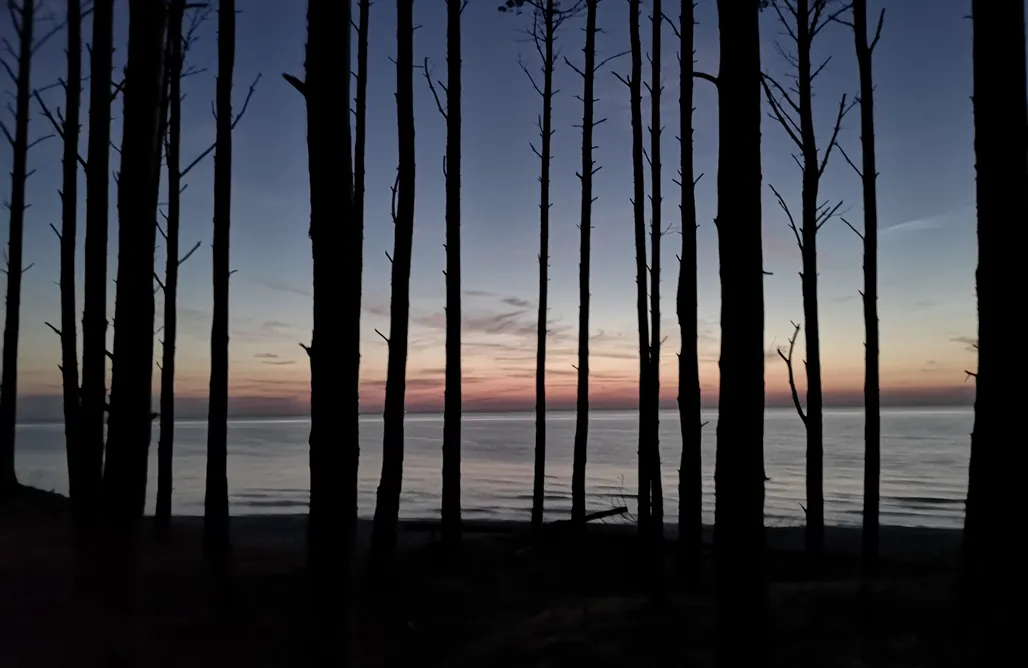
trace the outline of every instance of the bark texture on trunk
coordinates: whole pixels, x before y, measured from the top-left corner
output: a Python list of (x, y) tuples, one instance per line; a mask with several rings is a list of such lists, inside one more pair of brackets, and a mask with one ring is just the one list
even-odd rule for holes
[(547, 0), (542, 10), (543, 32), (543, 75), (540, 162), (540, 205), (539, 296), (537, 322), (537, 348), (534, 471), (533, 498), (531, 518), (532, 527), (537, 530), (542, 527), (545, 501), (546, 415), (546, 395), (545, 372), (548, 308), (548, 288), (550, 181), (552, 122), (553, 76), (556, 56), (554, 46), (557, 18), (555, 0)]
[(642, 84), (642, 52), (640, 36), (640, 0), (628, 0), (631, 53), (630, 96), (632, 135), (632, 159), (634, 180), (633, 199), (633, 223), (636, 255), (637, 311), (639, 346), (639, 432), (638, 455), (639, 459), (638, 512), (639, 535), (644, 538), (648, 535), (651, 518), (650, 504), (651, 484), (651, 445), (649, 400), (651, 392), (649, 349), (649, 324), (647, 294), (647, 260), (645, 218), (645, 177), (643, 157), (643, 128), (641, 94)]
[[(1023, 578), (1019, 577), (1022, 553), (1010, 544), (1009, 527), (1018, 520), (1020, 479), (1024, 469), (1024, 452), (1009, 440), (1021, 427), (1019, 395), (1011, 391), (1025, 374), (1025, 364), (1017, 349), (1021, 342), (1018, 313), (1009, 300), (1013, 291), (1023, 283), (1023, 247), (1011, 242), (1014, 226), (1011, 215), (1022, 217), (1028, 208), (1028, 140), (1026, 90), (1024, 8), (1021, 2), (1002, 3), (972, 0), (975, 149), (977, 178), (978, 260), (976, 279), (978, 302), (978, 365), (964, 536), (965, 608), (970, 623), (983, 631), (988, 663), (994, 663), (1018, 641), (1011, 633), (1023, 595)], [(1001, 587), (1005, 594), (997, 598), (994, 592)]]
[(650, 283), (651, 338), (649, 354), (650, 360), (650, 377), (648, 415), (650, 435), (650, 451), (651, 519), (654, 539), (660, 541), (663, 536), (663, 496), (659, 446), (659, 412), (661, 335), (660, 302), (661, 245), (662, 229), (661, 138), (662, 129), (660, 108), (662, 87), (661, 78), (661, 36), (664, 19), (661, 0), (652, 0), (651, 82), (649, 88), (651, 99), (651, 145), (650, 152), (651, 176), (651, 238)]
[(13, 168), (11, 174), (9, 233), (6, 273), (7, 277), (6, 306), (3, 341), (2, 368), (0, 375), (0, 495), (13, 491), (17, 484), (15, 469), (16, 414), (19, 346), (21, 289), (23, 276), (24, 213), (27, 207), (25, 194), (27, 171), (31, 63), (35, 14), (34, 0), (23, 0), (20, 11), (12, 4), (12, 15), (17, 14), (19, 18), (16, 26), (18, 45), (17, 78), (15, 84), (15, 135), (5, 134), (13, 149)]
[[(753, 662), (753, 647), (765, 650), (770, 639), (767, 630), (767, 593), (764, 569), (763, 501), (764, 317), (761, 223), (761, 181), (760, 138), (761, 112), (759, 4), (718, 0), (720, 43), (718, 201), (717, 219), (721, 284), (721, 328), (720, 387), (715, 479), (717, 496), (715, 530), (718, 595), (718, 665), (735, 666)], [(748, 642), (738, 642), (744, 634)]]
[(700, 410), (700, 389), (697, 342), (698, 331), (697, 300), (697, 244), (693, 157), (693, 91), (694, 5), (691, 0), (684, 0), (681, 4), (679, 25), (680, 45), (680, 121), (681, 163), (680, 168), (682, 245), (677, 293), (677, 313), (682, 344), (678, 362), (679, 376), (679, 414), (683, 445), (679, 473), (679, 551), (680, 563), (688, 580), (694, 582), (700, 579), (702, 567), (703, 534), (702, 519), (702, 426)]
[(578, 377), (576, 426), (573, 455), (572, 490), (572, 519), (579, 522), (584, 518), (586, 510), (586, 472), (589, 417), (589, 339), (590, 295), (591, 227), (593, 196), (593, 176), (595, 169), (593, 150), (595, 87), (597, 15), (599, 0), (587, 0), (583, 76), (582, 162), (579, 175), (581, 187), (580, 250), (579, 293), (580, 305), (578, 343)]
[(76, 518), (81, 519), (80, 465), (79, 428), (80, 400), (77, 338), (77, 314), (75, 284), (76, 268), (78, 174), (79, 162), (78, 146), (80, 133), (79, 121), (81, 94), (81, 0), (69, 0), (67, 16), (67, 66), (65, 117), (62, 133), (63, 143), (61, 200), (62, 204), (62, 222), (60, 240), (61, 345), (62, 352), (63, 406), (70, 497)]
[(89, 122), (86, 175), (84, 274), (81, 411), (79, 428), (81, 459), (79, 487), (84, 506), (82, 511), (91, 519), (99, 510), (104, 458), (104, 429), (107, 395), (107, 272), (109, 197), (112, 56), (113, 52), (113, 0), (93, 0), (92, 37), (90, 47), (90, 94), (88, 118)]
[(397, 0), (397, 56), (396, 60), (398, 145), (399, 163), (395, 198), (396, 204), (393, 217), (395, 230), (391, 277), (390, 330), (388, 343), (387, 381), (383, 420), (384, 424), (382, 470), (377, 495), (372, 537), (373, 552), (380, 557), (387, 558), (394, 552), (403, 472), (406, 372), (408, 348), (410, 279), (414, 218), (416, 165), (415, 160), (415, 133), (413, 91), (413, 0)]
[[(338, 101), (350, 99), (350, 40), (351, 4), (325, 0), (308, 1), (305, 81), (286, 77), (305, 98), (307, 110), (307, 139), (310, 181), (310, 230), (313, 264), (313, 336), (308, 352), (311, 369), (311, 406), (310, 459), (311, 490), (308, 535), (307, 625), (310, 633), (305, 655), (309, 666), (350, 665), (353, 542), (357, 509), (357, 466), (359, 457), (358, 380), (360, 357), (360, 307), (364, 229), (356, 214), (350, 124), (338, 122)], [(340, 156), (344, 156), (344, 182), (351, 193), (340, 212), (338, 201)], [(363, 169), (359, 192), (363, 196)]]
[(462, 311), (461, 298), (461, 97), (461, 16), (464, 0), (447, 0), (447, 66), (446, 119), (447, 131), (445, 179), (446, 185), (446, 342), (442, 483), (442, 537), (445, 544), (452, 548), (459, 544), (461, 533), (461, 448), (462, 393), (461, 336)]
[(220, 576), (224, 578), (229, 556), (229, 509), (227, 475), (227, 442), (229, 315), (230, 247), (232, 152), (232, 104), (231, 97), (235, 52), (236, 13), (234, 0), (218, 0), (218, 68), (216, 94), (216, 146), (214, 160), (214, 204), (212, 256), (213, 298), (213, 314), (211, 334), (211, 366), (209, 390), (207, 457), (204, 515), (204, 549)]
[(862, 564), (865, 577), (875, 577), (878, 573), (879, 539), (880, 459), (880, 404), (878, 295), (877, 272), (878, 223), (877, 216), (877, 173), (874, 120), (874, 91), (872, 65), (872, 54), (880, 35), (884, 11), (880, 16), (876, 32), (870, 43), (867, 33), (867, 0), (854, 0), (852, 7), (854, 33), (860, 84), (862, 166), (860, 175), (862, 180), (864, 219), (863, 235), (864, 253), (864, 278), (863, 303), (866, 341), (864, 398), (865, 404), (865, 456), (862, 543)]
[(179, 255), (179, 237), (181, 190), (180, 154), (181, 132), (181, 76), (183, 65), (182, 29), (186, 0), (173, 0), (169, 5), (168, 44), (169, 67), (168, 80), (168, 132), (166, 140), (168, 183), (168, 198), (165, 236), (166, 250), (166, 265), (163, 286), (163, 334), (160, 401), (160, 422), (158, 442), (158, 471), (155, 521), (159, 531), (165, 531), (170, 523), (173, 477), (174, 424), (175, 420), (175, 368), (177, 325), (177, 291), (180, 260)]

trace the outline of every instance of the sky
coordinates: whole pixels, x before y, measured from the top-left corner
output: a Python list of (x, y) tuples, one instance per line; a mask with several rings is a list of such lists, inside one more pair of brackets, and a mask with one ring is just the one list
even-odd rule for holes
[[(965, 0), (870, 1), (871, 17), (886, 5), (885, 26), (875, 56), (877, 158), (879, 167), (881, 390), (886, 405), (965, 405), (972, 401), (976, 318), (974, 284), (976, 258), (970, 21)], [(238, 5), (234, 105), (239, 110), (255, 77), (262, 75), (234, 135), (231, 253), (230, 410), (235, 415), (305, 415), (309, 404), (309, 366), (299, 343), (309, 341), (312, 319), (306, 131), (304, 101), (280, 76), (284, 72), (303, 77), (305, 3), (243, 0)], [(542, 103), (518, 63), (538, 72), (538, 55), (522, 34), (531, 17), (497, 13), (495, 0), (471, 0), (464, 13), (462, 196), (464, 410), (521, 410), (534, 406), (538, 269), (538, 161), (531, 148)], [(592, 266), (591, 395), (595, 408), (634, 406), (638, 392), (629, 92), (613, 73), (627, 73), (630, 62), (622, 56), (597, 73), (597, 145)], [(390, 192), (397, 164), (395, 86), (395, 4), (379, 0), (371, 8), (361, 392), (362, 411), (380, 411), (385, 385), (389, 306)], [(442, 405), (444, 366), (444, 123), (420, 68), (415, 79), (417, 178), (407, 398), (409, 410), (435, 411)], [(49, 224), (60, 225), (60, 142), (53, 137), (31, 150), (25, 233), (25, 261), (19, 377), (19, 418), (44, 419), (60, 415), (60, 342), (44, 323), (59, 325), (58, 241)], [(555, 74), (547, 387), (550, 408), (574, 407), (578, 324), (579, 192), (581, 78), (561, 60)], [(776, 353), (802, 319), (798, 248), (768, 185), (774, 185), (799, 216), (800, 176), (789, 137), (772, 118), (763, 118), (763, 202), (768, 406), (790, 404), (785, 366)], [(862, 244), (838, 218), (819, 232), (819, 278), (823, 380), (827, 405), (861, 405), (863, 380)], [(179, 292), (177, 411), (182, 417), (206, 416), (211, 314), (212, 160), (208, 157), (189, 173), (183, 199), (181, 246), (202, 245), (183, 266)], [(700, 375), (704, 404), (717, 405), (720, 293), (716, 230), (717, 100), (712, 85), (696, 81), (694, 127), (699, 256)], [(662, 251), (662, 402), (674, 406), (680, 337), (674, 313), (680, 243), (679, 188), (673, 183), (679, 162), (677, 40), (666, 26), (663, 32), (663, 218), (670, 227)], [(213, 143), (217, 19), (213, 13), (201, 27), (187, 59), (201, 71), (185, 80), (183, 154), (187, 162)], [(818, 36), (814, 58), (832, 58), (817, 82), (814, 101), (818, 141), (827, 144), (841, 95), (859, 92), (852, 34), (847, 26), (830, 25)], [(415, 2), (415, 61), (445, 80), (445, 3), (441, 0)], [(836, 151), (821, 182), (822, 199), (840, 201), (846, 220), (862, 227), (861, 180)], [(628, 4), (623, 0), (602, 0), (597, 50), (602, 58), (628, 49)], [(716, 74), (718, 50), (715, 1), (699, 0), (696, 11), (696, 68)], [(36, 53), (31, 86), (42, 89), (65, 75), (63, 32)], [(763, 69), (782, 81), (790, 68), (773, 44), (787, 39), (773, 12), (764, 12), (761, 26)], [(570, 20), (558, 36), (561, 54), (580, 67), (584, 21)], [(115, 80), (119, 80), (127, 49), (127, 2), (116, 3)], [(109, 312), (113, 315), (117, 256), (116, 187), (112, 181)], [(859, 109), (845, 118), (838, 141), (859, 162)], [(30, 136), (51, 134), (50, 125), (33, 102)], [(643, 2), (643, 49), (651, 50), (650, 3)], [(121, 101), (114, 104), (113, 141), (121, 141)], [(42, 93), (52, 107), (63, 105), (63, 93), (55, 88)], [(11, 20), (3, 13), (0, 35), (12, 39)], [(80, 151), (87, 151), (86, 93)], [(86, 184), (79, 173), (80, 231)], [(63, 3), (51, 0), (43, 8), (60, 17)], [(1, 143), (0, 164), (10, 164), (10, 146)], [(163, 274), (164, 248), (157, 247), (156, 264)], [(0, 198), (9, 199), (10, 181), (2, 180)], [(664, 6), (677, 22), (677, 2)], [(157, 292), (158, 329), (164, 302)], [(78, 268), (81, 309), (81, 241)]]

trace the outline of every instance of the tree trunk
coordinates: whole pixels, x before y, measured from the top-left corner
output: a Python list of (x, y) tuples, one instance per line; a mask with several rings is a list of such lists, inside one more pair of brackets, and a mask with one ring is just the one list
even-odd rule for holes
[(639, 20), (640, 0), (629, 0), (631, 56), (631, 73), (629, 81), (633, 148), (632, 157), (634, 180), (633, 201), (633, 220), (636, 256), (637, 292), (637, 307), (640, 375), (639, 394), (639, 441), (638, 448), (639, 466), (638, 513), (639, 535), (645, 539), (650, 523), (651, 465), (649, 398), (651, 394), (649, 350), (649, 325), (647, 295), (647, 275), (645, 213), (645, 176), (643, 162), (643, 128), (641, 99), (642, 77), (642, 55)]
[(801, 278), (805, 333), (807, 389), (806, 426), (806, 502), (805, 548), (812, 571), (817, 572), (820, 566), (824, 536), (823, 469), (823, 421), (817, 287), (817, 239), (820, 168), (812, 111), (811, 56), (812, 33), (810, 28), (808, 0), (797, 0), (797, 70), (800, 128), (803, 167), (802, 185), (801, 240), (802, 269)]
[(681, 164), (680, 169), (682, 246), (677, 298), (677, 310), (682, 346), (678, 361), (679, 373), (679, 411), (683, 445), (679, 474), (679, 558), (687, 579), (694, 583), (700, 580), (702, 565), (703, 533), (702, 520), (702, 427), (700, 411), (700, 389), (697, 342), (698, 330), (697, 301), (697, 246), (692, 134), (693, 93), (694, 3), (683, 0), (679, 23), (680, 45), (680, 120)]
[(109, 196), (112, 55), (113, 51), (113, 0), (93, 0), (92, 37), (90, 47), (90, 84), (88, 150), (86, 172), (86, 191), (83, 310), (82, 374), (80, 440), (81, 462), (79, 488), (87, 521), (92, 521), (99, 509), (104, 457), (104, 423), (107, 394), (107, 271)]
[(543, 522), (545, 490), (546, 426), (546, 395), (545, 372), (548, 308), (548, 287), (550, 180), (552, 125), (553, 76), (556, 56), (554, 46), (557, 18), (555, 0), (547, 0), (543, 12), (543, 105), (541, 125), (540, 178), (540, 205), (539, 297), (537, 323), (537, 351), (535, 425), (534, 476), (531, 522), (534, 530), (540, 530)]
[(77, 526), (81, 531), (82, 499), (79, 487), (81, 452), (79, 445), (79, 417), (80, 409), (77, 334), (76, 294), (75, 290), (77, 226), (79, 120), (81, 93), (81, 0), (68, 0), (67, 31), (68, 38), (67, 49), (68, 70), (66, 82), (65, 121), (63, 125), (63, 170), (61, 196), (62, 206), (62, 222), (60, 239), (61, 345), (62, 351), (63, 405), (70, 496)]
[[(345, 199), (346, 209), (339, 213), (338, 197), (340, 156), (346, 156), (343, 166), (346, 188), (354, 189), (350, 125), (338, 122), (338, 99), (350, 100), (350, 36), (351, 4), (324, 0), (312, 0), (308, 3), (305, 78), (303, 83), (287, 77), (306, 98), (311, 209), (310, 220), (313, 266), (313, 337), (308, 352), (311, 367), (310, 502), (308, 537), (307, 627), (310, 632), (306, 661), (312, 666), (349, 665), (351, 593), (351, 576), (357, 505), (357, 467), (359, 456), (359, 402), (360, 322), (363, 234), (361, 218), (355, 216), (355, 196)], [(358, 189), (350, 192), (363, 196), (363, 169)]]
[(867, 41), (867, 0), (853, 0), (853, 21), (860, 85), (863, 205), (864, 213), (864, 282), (863, 301), (866, 338), (864, 399), (865, 403), (865, 454), (862, 547), (862, 564), (865, 577), (875, 577), (878, 572), (879, 540), (880, 452), (879, 338), (877, 302), (877, 239), (878, 235), (876, 179), (877, 175), (874, 128), (874, 90), (872, 74), (872, 53), (874, 46)]
[(597, 28), (598, 0), (587, 0), (583, 76), (582, 166), (579, 176), (581, 180), (580, 259), (579, 288), (580, 308), (579, 321), (577, 411), (573, 458), (572, 493), (572, 520), (579, 523), (584, 519), (586, 510), (586, 496), (585, 485), (589, 420), (589, 343), (591, 226), (593, 195), (593, 176), (595, 169), (593, 157), (593, 148), (596, 54), (595, 40)]
[(765, 651), (770, 638), (767, 629), (767, 594), (764, 567), (763, 497), (764, 493), (763, 445), (764, 377), (763, 319), (764, 315), (761, 229), (760, 92), (760, 44), (758, 3), (739, 3), (734, 0), (718, 0), (720, 42), (718, 202), (717, 219), (721, 284), (721, 328), (720, 389), (715, 482), (717, 494), (715, 536), (717, 555), (719, 665), (734, 666), (753, 662), (753, 647)]
[(447, 133), (445, 178), (446, 184), (446, 345), (442, 483), (442, 539), (451, 550), (459, 544), (461, 533), (461, 423), (462, 416), (461, 327), (462, 318), (461, 297), (461, 68), (461, 16), (464, 0), (447, 0), (447, 64), (446, 115)]
[(230, 249), (232, 155), (232, 80), (234, 67), (236, 19), (235, 0), (218, 0), (218, 68), (216, 94), (216, 145), (214, 161), (214, 203), (212, 256), (213, 296), (213, 315), (211, 335), (211, 366), (209, 396), (206, 481), (204, 515), (204, 551), (213, 564), (223, 594), (227, 584), (230, 543), (229, 536), (229, 509), (227, 475), (227, 442), (229, 315)]
[(182, 29), (186, 0), (173, 0), (169, 5), (169, 19), (168, 40), (169, 68), (168, 81), (169, 131), (167, 137), (168, 198), (165, 236), (166, 246), (166, 267), (163, 288), (164, 302), (160, 405), (160, 424), (158, 446), (158, 482), (155, 520), (158, 531), (166, 532), (170, 523), (172, 491), (175, 408), (175, 367), (177, 324), (177, 287), (180, 261), (179, 254), (179, 240), (181, 185), (180, 159), (181, 121), (181, 75), (183, 66)]
[[(1023, 585), (1018, 578), (1020, 551), (1012, 548), (1009, 536), (1010, 525), (1018, 521), (1019, 494), (1024, 454), (1009, 438), (1021, 428), (1019, 394), (1010, 391), (1024, 375), (1024, 364), (1017, 351), (1021, 339), (1017, 309), (1011, 308), (1011, 291), (1023, 283), (1021, 246), (1012, 243), (1012, 216), (1021, 218), (1028, 205), (1028, 129), (1026, 125), (1026, 90), (1024, 8), (1021, 2), (1000, 3), (972, 0), (975, 149), (977, 177), (978, 259), (976, 278), (978, 301), (978, 366), (964, 537), (965, 610), (972, 624), (983, 630), (988, 663), (995, 663), (1004, 652), (1010, 652), (1018, 637), (1012, 633)], [(1002, 588), (1005, 594), (997, 599), (995, 591)]]
[(652, 79), (649, 88), (651, 99), (651, 143), (650, 156), (652, 186), (651, 207), (650, 307), (651, 313), (650, 376), (649, 420), (651, 457), (650, 461), (651, 509), (653, 538), (660, 542), (663, 536), (663, 495), (660, 468), (659, 432), (660, 351), (661, 345), (660, 290), (662, 219), (661, 156), (661, 115), (660, 110), (662, 86), (661, 79), (661, 37), (663, 17), (661, 0), (653, 0), (652, 18), (651, 69)]
[(385, 401), (382, 473), (377, 493), (372, 539), (373, 551), (381, 558), (389, 558), (394, 553), (403, 471), (406, 371), (408, 347), (410, 278), (414, 219), (415, 187), (415, 134), (413, 92), (413, 0), (397, 0), (397, 57), (396, 61), (398, 142), (399, 162), (394, 219), (395, 234), (391, 278), (390, 330), (388, 346), (387, 376)]
[(154, 300), (153, 284), (157, 194), (155, 172), (159, 167), (159, 119), (163, 88), (164, 4), (158, 0), (145, 0), (130, 4), (129, 51), (125, 85), (122, 95), (124, 101), (121, 164), (118, 183), (119, 245), (110, 411), (103, 491), (105, 513), (117, 524), (134, 528), (144, 510), (148, 455), (151, 433)]
[(15, 131), (13, 137), (4, 129), (5, 134), (13, 149), (13, 163), (10, 200), (9, 237), (6, 272), (7, 276), (6, 308), (0, 381), (0, 495), (13, 492), (17, 485), (15, 465), (16, 412), (21, 288), (24, 270), (23, 265), (24, 214), (27, 207), (25, 199), (27, 168), (31, 62), (35, 13), (34, 0), (23, 0), (20, 12), (12, 4), (12, 15), (18, 13), (20, 22), (16, 27), (19, 46), (15, 102)]

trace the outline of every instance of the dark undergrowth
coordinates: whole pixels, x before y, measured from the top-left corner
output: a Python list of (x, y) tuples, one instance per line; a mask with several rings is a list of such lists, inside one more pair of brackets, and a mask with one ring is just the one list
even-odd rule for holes
[[(669, 546), (662, 605), (653, 605), (644, 594), (633, 533), (594, 527), (578, 535), (554, 534), (539, 542), (526, 533), (469, 536), (457, 557), (431, 542), (401, 550), (388, 577), (372, 580), (359, 566), (355, 650), (359, 666), (701, 666), (712, 665), (715, 608), (709, 587), (688, 594), (672, 572)], [(61, 497), (32, 490), (17, 500), (6, 500), (0, 512), (0, 664), (6, 668), (50, 666), (296, 666), (302, 655), (303, 556), (299, 551), (237, 546), (234, 554), (233, 603), (227, 612), (211, 605), (212, 581), (200, 554), (200, 533), (195, 525), (178, 527), (166, 541), (157, 541), (147, 529), (140, 536), (141, 563), (130, 614), (119, 615), (95, 593), (75, 589), (75, 557)], [(754, 665), (809, 666), (950, 666), (974, 664), (953, 627), (951, 574), (944, 569), (885, 564), (882, 577), (868, 588), (855, 575), (857, 562), (841, 558), (827, 560), (817, 581), (805, 580), (802, 554), (772, 551), (769, 560), (773, 647), (753, 647)]]

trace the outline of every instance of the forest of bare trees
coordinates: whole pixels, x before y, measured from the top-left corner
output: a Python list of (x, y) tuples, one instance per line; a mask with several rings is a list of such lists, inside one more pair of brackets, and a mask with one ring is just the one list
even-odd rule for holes
[[(632, 207), (623, 225), (632, 235), (638, 344), (637, 482), (634, 518), (639, 533), (623, 563), (649, 601), (623, 618), (675, 609), (677, 590), (713, 598), (717, 666), (769, 662), (776, 642), (771, 573), (780, 557), (768, 548), (765, 523), (765, 287), (762, 118), (768, 116), (795, 149), (801, 187), (794, 194), (767, 182), (798, 247), (803, 316), (778, 354), (785, 364), (792, 399), (805, 433), (804, 578), (814, 582), (836, 567), (825, 519), (824, 420), (818, 290), (818, 232), (832, 219), (847, 225), (863, 244), (864, 456), (860, 569), (866, 597), (885, 581), (880, 511), (882, 464), (879, 334), (879, 231), (873, 57), (883, 35), (885, 9), (870, 16), (867, 0), (717, 0), (718, 73), (695, 69), (696, 33), (716, 29), (696, 22), (695, 4), (648, 0), (651, 35), (644, 48), (642, 0), (507, 0), (500, 6), (539, 57), (538, 67), (518, 62), (539, 102), (539, 142), (530, 145), (539, 167), (536, 357), (531, 541), (513, 553), (524, 564), (568, 543), (576, 571), (592, 556), (585, 526), (602, 513), (588, 514), (591, 295), (594, 204), (602, 195), (595, 187), (598, 79), (618, 57), (628, 56), (628, 74), (617, 73), (630, 114), (630, 132), (632, 181), (619, 196)], [(158, 426), (155, 531), (163, 547), (171, 546), (175, 448), (176, 347), (180, 268), (202, 244), (181, 252), (183, 178), (213, 154), (211, 361), (206, 429), (202, 546), (218, 611), (245, 608), (246, 561), (237, 562), (229, 504), (230, 292), (234, 129), (246, 111), (258, 81), (234, 99), (239, 2), (67, 0), (61, 21), (42, 16), (44, 2), (10, 0), (13, 31), (3, 63), (12, 85), (12, 123), (0, 124), (12, 155), (0, 409), (0, 500), (23, 493), (15, 472), (19, 345), (25, 252), (26, 190), (38, 116), (61, 140), (59, 246), (60, 321), (46, 324), (57, 335), (77, 594), (100, 591), (121, 628), (136, 628), (145, 562), (144, 518), (151, 437)], [(304, 349), (310, 366), (309, 501), (304, 549), (300, 651), (310, 666), (350, 665), (355, 653), (383, 638), (358, 634), (366, 568), (380, 607), (390, 612), (401, 591), (401, 513), (417, 183), (415, 100), (427, 94), (445, 123), (445, 386), (441, 466), (441, 541), (451, 567), (480, 553), (462, 518), (462, 171), (464, 18), (468, 0), (438, 2), (445, 19), (445, 80), (434, 75), (430, 58), (417, 58), (415, 2), (396, 0), (394, 53), (397, 168), (385, 210), (391, 218), (390, 293), (388, 344), (381, 464), (367, 561), (360, 559), (358, 510), (361, 338), (368, 153), (378, 151), (368, 136), (371, 23), (378, 17), (372, 0), (308, 0), (303, 78), (283, 73), (305, 107), (313, 329)], [(993, 660), (1015, 650), (1010, 629), (1023, 586), (1008, 531), (1018, 519), (1017, 383), (1023, 366), (1012, 352), (1019, 332), (1009, 300), (1018, 279), (1016, 219), (1028, 196), (1028, 136), (1023, 3), (971, 0), (978, 258), (974, 427), (957, 592), (962, 626), (986, 642)], [(576, 406), (569, 519), (546, 523), (546, 375), (551, 218), (553, 157), (555, 72), (560, 64), (576, 75), (581, 105), (578, 230)], [(704, 536), (698, 297), (697, 172), (694, 166), (694, 86), (713, 86), (717, 108), (716, 230), (720, 279), (720, 335), (713, 540), (709, 555)], [(677, 359), (678, 469), (677, 545), (666, 547), (660, 440), (662, 244), (669, 227), (663, 216), (663, 88), (674, 77), (679, 88), (677, 127), (680, 246), (674, 299), (681, 346)], [(190, 162), (182, 156), (184, 79), (197, 71), (189, 63), (198, 28), (212, 11), (217, 17), (213, 144)], [(851, 34), (855, 53), (854, 95), (831, 101), (832, 124), (815, 124), (816, 83), (828, 63), (816, 59), (815, 43)], [(862, 222), (854, 225), (820, 187), (831, 156), (842, 157), (860, 182)], [(67, 39), (60, 108), (49, 107), (32, 69), (35, 53), (58, 33)], [(778, 45), (789, 79), (772, 77), (762, 50), (762, 22), (776, 21), (789, 44)], [(599, 53), (600, 9), (627, 20), (628, 44)], [(419, 626), (384, 614), (391, 638), (448, 633), (444, 624)], [(128, 17), (124, 78), (113, 77), (116, 12)], [(845, 151), (840, 136), (852, 108), (859, 107), (860, 157)], [(662, 45), (665, 28), (677, 38), (678, 71), (664, 67)], [(116, 281), (108, 277), (109, 218), (116, 226)], [(113, 343), (108, 345), (108, 285), (113, 285)], [(120, 105), (120, 145), (112, 144), (112, 113)], [(115, 208), (110, 201), (111, 150), (116, 151)], [(584, 54), (581, 60), (559, 54), (565, 39)], [(79, 173), (85, 182), (84, 223), (79, 225)], [(157, 271), (155, 248), (164, 244), (164, 275)], [(163, 325), (156, 329), (158, 294), (163, 300)], [(340, 167), (349, 194), (339, 203)], [(155, 410), (154, 366), (161, 372)], [(428, 86), (415, 90), (418, 66)], [(802, 331), (803, 360), (793, 358)]]

